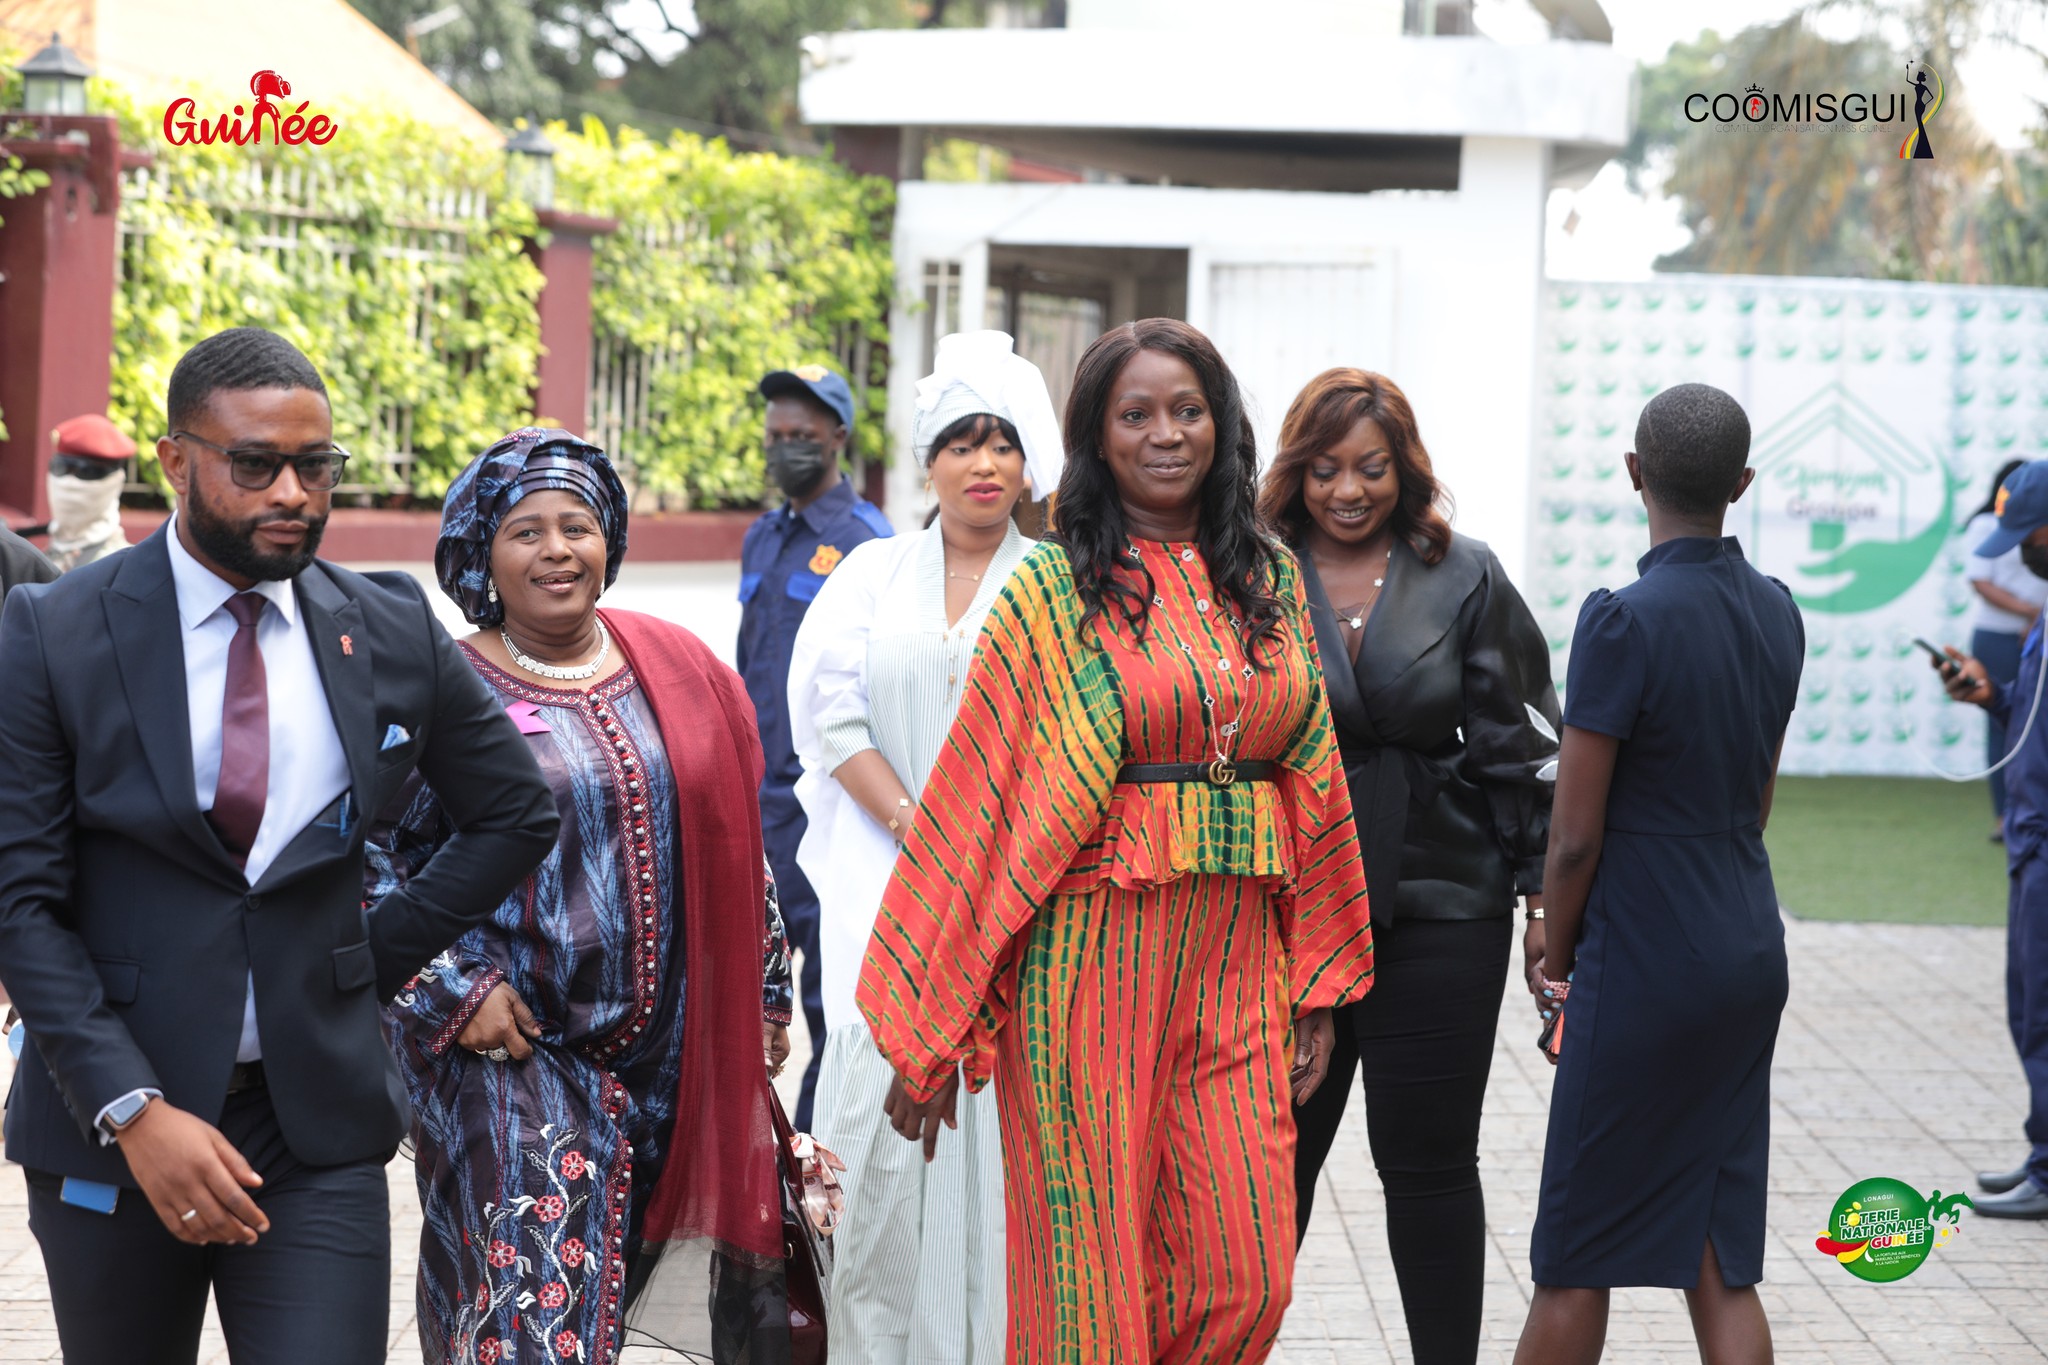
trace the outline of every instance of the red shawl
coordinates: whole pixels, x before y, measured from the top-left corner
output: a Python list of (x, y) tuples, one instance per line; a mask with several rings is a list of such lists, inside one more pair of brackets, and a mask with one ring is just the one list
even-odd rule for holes
[(686, 942), (686, 1015), (674, 1133), (641, 1232), (646, 1244), (707, 1238), (758, 1264), (781, 1261), (784, 1249), (769, 1088), (762, 1043), (764, 860), (757, 794), (764, 767), (754, 710), (738, 676), (689, 631), (634, 611), (604, 610), (601, 616), (635, 673), (657, 721), (673, 774), (680, 836), (680, 887)]

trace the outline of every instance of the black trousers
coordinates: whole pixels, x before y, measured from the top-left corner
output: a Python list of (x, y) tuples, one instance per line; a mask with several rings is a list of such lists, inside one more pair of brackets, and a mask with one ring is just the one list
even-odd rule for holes
[(27, 1174), (30, 1227), (41, 1246), (66, 1365), (194, 1365), (210, 1288), (233, 1365), (357, 1365), (384, 1361), (389, 1343), (390, 1229), (388, 1190), (383, 1162), (316, 1168), (298, 1164), (284, 1145), (266, 1089), (231, 1094), (219, 1127), (265, 1181), (253, 1196), (271, 1222), (255, 1246), (189, 1246), (170, 1235), (141, 1191), (123, 1188), (111, 1216), (60, 1202), (61, 1176), (31, 1169)]
[(795, 1002), (804, 1015), (810, 1039), (810, 1058), (803, 1075), (792, 1125), (798, 1133), (811, 1130), (815, 1094), (827, 1032), (822, 1000), (822, 970), (820, 952), (820, 904), (816, 893), (794, 857), (805, 827), (800, 821), (793, 831), (781, 827), (766, 834), (765, 844), (776, 882), (778, 903), (797, 971)]
[(1486, 1242), (1484, 1205), (1477, 1160), (1480, 1121), (1515, 922), (1506, 917), (1480, 921), (1403, 921), (1375, 930), (1375, 986), (1364, 1000), (1337, 1010), (1336, 1047), (1329, 1076), (1307, 1104), (1295, 1110), (1299, 1134), (1296, 1169), (1298, 1233), (1308, 1227), (1318, 1174), (1338, 1135), (1351, 1086), (1353, 1064), (1361, 1065), (1367, 1106), (1367, 1136), (1385, 1195), (1389, 1241), (1416, 1365), (1473, 1365), (1479, 1340)]

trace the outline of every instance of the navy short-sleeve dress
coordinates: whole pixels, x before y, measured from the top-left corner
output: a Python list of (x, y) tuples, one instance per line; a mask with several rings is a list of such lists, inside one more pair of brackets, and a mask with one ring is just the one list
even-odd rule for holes
[(1711, 1236), (1726, 1285), (1759, 1282), (1764, 1245), (1770, 1065), (1788, 984), (1783, 929), (1760, 825), (1762, 801), (1795, 700), (1804, 648), (1803, 623), (1786, 587), (1749, 566), (1736, 539), (1682, 538), (1661, 543), (1639, 562), (1640, 581), (1613, 593), (1595, 591), (1582, 608), (1569, 662), (1564, 722), (1619, 739), (1602, 852), (1587, 904), (1552, 1101), (1531, 1262), (1535, 1283), (1557, 1287), (1696, 1286), (1704, 1242)]

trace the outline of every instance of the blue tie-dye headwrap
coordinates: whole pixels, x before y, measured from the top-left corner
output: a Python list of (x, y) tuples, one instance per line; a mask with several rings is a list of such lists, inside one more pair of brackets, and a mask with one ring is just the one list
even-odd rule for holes
[(628, 501), (622, 485), (605, 452), (563, 429), (525, 427), (510, 433), (487, 448), (453, 481), (446, 495), (435, 561), (438, 583), (474, 626), (491, 626), (503, 623), (502, 603), (489, 601), (490, 547), (498, 527), (521, 498), (538, 491), (559, 490), (573, 494), (595, 511), (606, 540), (605, 587), (614, 583), (626, 550)]

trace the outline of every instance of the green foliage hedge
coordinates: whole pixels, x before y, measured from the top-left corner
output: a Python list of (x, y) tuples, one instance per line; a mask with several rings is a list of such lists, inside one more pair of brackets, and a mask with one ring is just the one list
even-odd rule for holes
[[(163, 429), (162, 401), (171, 368), (189, 345), (226, 326), (262, 325), (292, 338), (322, 370), (333, 402), (337, 440), (356, 454), (351, 481), (434, 499), (478, 450), (533, 415), (531, 390), (540, 353), (537, 298), (542, 281), (523, 244), (537, 230), (531, 209), (505, 197), (503, 156), (397, 115), (359, 108), (339, 111), (340, 133), (326, 147), (169, 147), (161, 135), (161, 108), (142, 110), (105, 83), (95, 83), (95, 107), (119, 114), (125, 145), (151, 149), (155, 165), (131, 178), (123, 198), (124, 254), (116, 304), (111, 418), (145, 445)], [(859, 179), (828, 163), (748, 153), (680, 133), (663, 143), (589, 123), (578, 133), (557, 125), (558, 208), (619, 218), (623, 230), (599, 240), (592, 330), (660, 357), (644, 422), (618, 442), (631, 481), (694, 506), (756, 502), (763, 487), (755, 381), (768, 368), (834, 360), (834, 346), (854, 336), (882, 343), (891, 281), (886, 183)], [(873, 386), (858, 434), (863, 452), (882, 453), (882, 385)], [(547, 414), (581, 427), (584, 414)]]
[[(324, 147), (169, 146), (161, 137), (161, 109), (142, 112), (104, 90), (99, 107), (120, 111), (125, 145), (150, 148), (155, 164), (130, 181), (123, 196), (124, 256), (116, 304), (111, 419), (145, 438), (163, 431), (163, 398), (170, 371), (186, 348), (217, 330), (238, 325), (264, 326), (288, 337), (320, 368), (330, 390), (337, 440), (355, 454), (350, 479), (392, 490), (437, 495), (479, 449), (531, 416), (530, 386), (539, 355), (537, 300), (542, 278), (521, 247), (534, 222), (529, 208), (496, 196), (503, 177), (501, 157), (408, 119), (358, 110), (340, 112), (341, 133)], [(409, 433), (384, 419), (394, 412), (410, 413)], [(410, 471), (392, 467), (409, 445)]]
[[(726, 143), (679, 132), (660, 142), (627, 128), (611, 135), (596, 119), (586, 119), (577, 133), (555, 124), (558, 202), (621, 222), (621, 230), (599, 239), (594, 265), (593, 330), (642, 353), (665, 357), (650, 386), (649, 421), (624, 450), (645, 488), (685, 492), (693, 503), (757, 502), (763, 484), (760, 405), (755, 386), (764, 372), (816, 362), (847, 372), (851, 338), (883, 343), (893, 274), (888, 231), (894, 193), (886, 181), (853, 176), (827, 161), (731, 150)], [(857, 451), (871, 458), (884, 457), (884, 387), (878, 374), (854, 423)], [(859, 396), (866, 376), (848, 373)]]

